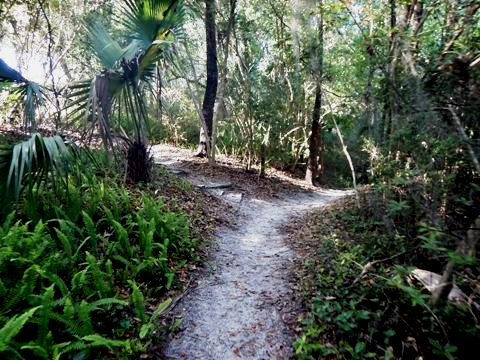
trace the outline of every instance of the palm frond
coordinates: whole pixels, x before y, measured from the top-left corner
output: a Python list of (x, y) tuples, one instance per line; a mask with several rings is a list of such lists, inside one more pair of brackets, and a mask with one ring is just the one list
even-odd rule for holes
[(24, 109), (23, 120), (23, 124), (25, 129), (30, 128), (35, 131), (36, 125), (36, 117), (37, 109), (45, 104), (45, 97), (39, 84), (32, 82), (28, 82), (19, 88), (19, 92), (23, 99)]
[(124, 51), (117, 41), (114, 40), (105, 28), (99, 21), (94, 20), (85, 23), (84, 26), (89, 40), (88, 45), (103, 67), (107, 69), (114, 69), (116, 65), (124, 55)]
[(17, 199), (25, 183), (32, 187), (37, 184), (40, 184), (50, 172), (55, 172), (56, 175), (62, 176), (66, 174), (73, 157), (79, 154), (72, 150), (76, 146), (64, 140), (60, 136), (46, 137), (36, 133), (27, 140), (14, 145), (6, 145), (0, 146), (0, 188), (3, 200), (10, 198)]
[(36, 125), (36, 115), (37, 109), (45, 103), (45, 97), (40, 85), (24, 78), (22, 74), (8, 66), (1, 58), (0, 61), (0, 88), (8, 91), (12, 94), (18, 95), (19, 103), (20, 101), (24, 111), (23, 118), (23, 125), (25, 129), (30, 128), (35, 131)]
[(165, 32), (175, 32), (175, 29), (180, 28), (183, 23), (183, 1), (179, 0), (124, 0), (124, 5), (122, 8), (122, 18), (121, 22), (129, 33), (131, 39), (137, 40), (143, 44), (144, 51), (156, 40), (163, 40)]

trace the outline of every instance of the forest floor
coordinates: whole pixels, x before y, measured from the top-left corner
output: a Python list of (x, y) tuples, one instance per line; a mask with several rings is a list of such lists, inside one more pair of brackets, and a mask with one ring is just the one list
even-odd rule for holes
[(344, 191), (309, 188), (301, 182), (276, 171), (270, 171), (265, 179), (245, 172), (237, 162), (227, 158), (219, 158), (217, 165), (209, 166), (205, 160), (194, 158), (191, 151), (166, 145), (156, 145), (152, 150), (155, 162), (166, 166), (173, 172), (184, 177), (193, 184), (229, 204), (236, 224), (219, 228), (216, 232), (210, 255), (201, 274), (179, 302), (174, 311), (174, 317), (183, 319), (179, 331), (171, 337), (164, 350), (164, 356), (169, 359), (287, 359), (291, 357), (296, 316), (299, 312), (298, 304), (294, 299), (295, 287), (293, 269), (297, 255), (287, 244), (280, 228), (290, 219), (311, 209), (324, 206), (348, 194)]

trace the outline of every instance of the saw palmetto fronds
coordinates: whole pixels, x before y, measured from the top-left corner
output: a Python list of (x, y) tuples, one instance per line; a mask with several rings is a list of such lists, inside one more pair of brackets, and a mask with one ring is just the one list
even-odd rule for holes
[[(128, 138), (127, 144), (144, 144), (147, 137), (147, 115), (145, 99), (149, 81), (153, 79), (156, 67), (162, 57), (167, 57), (173, 41), (180, 35), (184, 17), (183, 0), (124, 0), (117, 20), (123, 27), (125, 37), (122, 41), (114, 39), (100, 22), (90, 21), (84, 24), (90, 48), (104, 69), (92, 79), (71, 85), (69, 97), (70, 118), (74, 121), (84, 118), (87, 131), (90, 135), (97, 128), (105, 145), (109, 148), (113, 148), (117, 140)], [(130, 133), (126, 133), (121, 129), (119, 120), (127, 120), (132, 125)], [(139, 159), (140, 163), (149, 164), (148, 159)], [(114, 140), (113, 133), (123, 133)]]
[(0, 61), (0, 90), (6, 90), (12, 95), (16, 96), (18, 102), (23, 110), (23, 123), (24, 129), (30, 129), (35, 130), (36, 126), (36, 116), (38, 108), (45, 104), (45, 97), (40, 85), (24, 78), (22, 74), (8, 66), (1, 58)]
[(181, 28), (184, 19), (183, 0), (124, 0), (118, 17), (118, 22), (123, 25), (128, 42), (126, 46), (122, 48), (119, 41), (115, 40), (100, 22), (92, 21), (85, 23), (85, 29), (88, 36), (89, 46), (92, 51), (104, 68), (101, 73), (96, 75), (93, 79), (74, 84), (70, 89), (69, 97), (71, 101), (69, 105), (71, 119), (78, 120), (83, 117), (93, 125), (98, 127), (103, 138), (108, 144), (112, 142), (111, 131), (115, 126), (112, 114), (114, 109), (128, 117), (132, 120), (135, 134), (128, 134), (137, 138), (146, 135), (139, 133), (145, 126), (136, 122), (145, 122), (144, 96), (143, 92), (147, 87), (144, 83), (149, 81), (152, 77), (159, 60), (168, 52), (169, 46), (174, 40), (176, 35), (181, 33)]
[(22, 142), (12, 145), (0, 145), (0, 192), (3, 196), (4, 200), (8, 199), (15, 200), (19, 197), (21, 190), (26, 186), (30, 188), (43, 182), (48, 178), (52, 181), (64, 180), (66, 174), (79, 155), (78, 148), (73, 144), (59, 136), (45, 137), (37, 133), (26, 140)]

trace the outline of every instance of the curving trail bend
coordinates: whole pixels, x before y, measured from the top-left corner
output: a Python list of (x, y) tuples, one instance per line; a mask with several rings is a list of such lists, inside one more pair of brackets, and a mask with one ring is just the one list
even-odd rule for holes
[[(286, 245), (278, 229), (281, 224), (286, 222), (291, 216), (298, 215), (310, 209), (323, 206), (345, 195), (344, 191), (322, 190), (285, 195), (279, 200), (243, 199), (242, 194), (217, 190), (215, 195), (237, 206), (238, 210), (238, 227), (218, 230), (213, 255), (206, 265), (206, 274), (198, 282), (193, 290), (185, 296), (177, 306), (178, 315), (183, 318), (181, 332), (172, 337), (164, 350), (164, 356), (168, 359), (288, 359), (292, 356), (292, 335), (284, 319), (285, 314), (284, 307), (288, 306), (292, 291), (288, 281), (290, 267), (294, 254)], [(199, 179), (194, 179), (193, 183), (198, 185)], [(175, 167), (171, 161), (168, 166)], [(201, 179), (204, 184), (208, 179)], [(166, 158), (159, 157), (161, 162)]]

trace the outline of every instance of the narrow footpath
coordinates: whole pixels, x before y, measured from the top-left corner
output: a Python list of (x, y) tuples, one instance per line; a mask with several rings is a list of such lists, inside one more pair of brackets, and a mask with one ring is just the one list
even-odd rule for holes
[[(171, 338), (165, 349), (164, 354), (167, 359), (288, 359), (292, 356), (293, 337), (285, 319), (292, 295), (292, 286), (289, 282), (290, 270), (294, 254), (287, 246), (278, 228), (291, 217), (314, 208), (323, 206), (345, 195), (346, 192), (330, 190), (300, 191), (296, 193), (281, 194), (278, 198), (270, 200), (246, 197), (235, 189), (219, 190), (218, 184), (205, 177), (190, 174), (187, 178), (195, 185), (210, 188), (212, 193), (235, 206), (237, 210), (237, 225), (233, 228), (220, 229), (217, 233), (213, 254), (205, 265), (206, 269), (205, 274), (177, 306), (176, 310), (182, 319), (181, 331)], [(156, 162), (164, 164), (175, 170), (180, 171), (180, 157), (172, 159), (159, 148), (153, 149)]]

